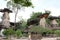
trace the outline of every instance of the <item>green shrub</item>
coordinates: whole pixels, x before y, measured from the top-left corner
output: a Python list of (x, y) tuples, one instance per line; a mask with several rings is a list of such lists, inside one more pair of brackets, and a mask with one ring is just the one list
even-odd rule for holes
[(10, 28), (11, 29), (5, 29), (3, 32), (4, 35), (7, 36), (14, 35), (15, 31), (14, 30)]
[(46, 31), (47, 34), (53, 34), (54, 32), (52, 30), (48, 29)]
[(43, 36), (46, 36), (48, 34), (53, 34), (54, 33), (53, 30), (52, 30), (45, 28), (38, 26), (34, 26), (29, 29), (30, 32), (39, 33)]
[(24, 38), (25, 37), (28, 37), (29, 36), (28, 33), (23, 33)]
[(40, 33), (47, 32), (48, 30), (48, 29), (38, 26), (34, 26), (28, 30), (31, 32), (35, 32)]
[(58, 36), (60, 36), (60, 30), (56, 30), (54, 33)]
[(15, 36), (18, 38), (22, 37), (22, 31), (18, 29), (17, 31), (16, 29)]

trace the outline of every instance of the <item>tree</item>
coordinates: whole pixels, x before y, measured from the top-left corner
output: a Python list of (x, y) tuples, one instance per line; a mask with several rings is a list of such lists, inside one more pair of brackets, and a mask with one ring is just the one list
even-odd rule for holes
[(40, 18), (37, 17), (43, 13), (41, 12), (33, 12), (28, 20), (27, 19), (27, 24), (28, 26), (32, 24), (37, 25), (39, 24)]
[[(38, 24), (40, 20), (39, 16), (45, 14), (50, 14), (50, 11), (47, 11), (46, 9), (45, 13), (39, 12), (33, 12), (28, 20), (27, 19), (28, 24), (31, 23), (32, 20), (34, 23), (34, 24)], [(46, 22), (49, 23), (49, 20), (47, 18)]]
[[(30, 19), (34, 19), (38, 17), (38, 16), (44, 14), (41, 12), (33, 12), (30, 17)], [(46, 9), (44, 15), (45, 13), (50, 14), (51, 12), (47, 10)]]
[[(31, 0), (11, 0), (7, 2), (7, 7), (11, 9), (15, 12), (15, 21), (16, 23), (16, 19), (18, 12), (19, 9), (27, 7), (32, 6)], [(16, 24), (15, 25), (16, 27)]]
[(30, 17), (30, 19), (34, 19), (37, 18), (38, 15), (42, 14), (42, 12), (33, 12)]

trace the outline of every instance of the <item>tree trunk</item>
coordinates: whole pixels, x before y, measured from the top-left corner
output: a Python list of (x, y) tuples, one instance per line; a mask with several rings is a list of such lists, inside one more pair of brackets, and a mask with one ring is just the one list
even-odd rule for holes
[(15, 14), (15, 19), (14, 28), (15, 30), (16, 24), (16, 19), (18, 12), (18, 7), (17, 10)]

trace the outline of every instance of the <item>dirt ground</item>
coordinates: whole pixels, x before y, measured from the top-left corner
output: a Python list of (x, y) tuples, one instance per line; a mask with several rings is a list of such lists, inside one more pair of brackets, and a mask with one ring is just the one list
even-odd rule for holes
[[(54, 38), (47, 38), (47, 37), (43, 37), (41, 40), (57, 40), (57, 37)], [(30, 40), (28, 38), (20, 38), (20, 39), (13, 38), (11, 40)], [(0, 40), (6, 40), (1, 38), (1, 37)], [(60, 37), (59, 38), (60, 38)], [(60, 40), (60, 39), (59, 40)]]

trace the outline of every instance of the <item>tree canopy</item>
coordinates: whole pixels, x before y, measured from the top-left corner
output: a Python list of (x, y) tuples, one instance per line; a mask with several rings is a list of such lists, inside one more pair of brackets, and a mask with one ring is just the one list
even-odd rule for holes
[(38, 15), (42, 14), (42, 12), (32, 12), (31, 17), (30, 15), (30, 19), (34, 19), (37, 18)]
[(32, 5), (31, 0), (16, 0), (18, 1), (14, 0), (13, 1), (14, 3), (19, 4), (22, 6), (26, 6), (27, 7)]
[(11, 9), (12, 8), (13, 9), (17, 9), (15, 8), (20, 9), (23, 7), (28, 7), (32, 6), (32, 4), (31, 0), (11, 0), (7, 2), (7, 7)]
[[(8, 8), (13, 10), (15, 13), (15, 21), (16, 23), (16, 19), (18, 12), (18, 10), (23, 8), (32, 6), (32, 4), (31, 0), (9, 0), (11, 1), (6, 0), (9, 2), (7, 2), (7, 6)], [(16, 27), (16, 24), (15, 25)]]

